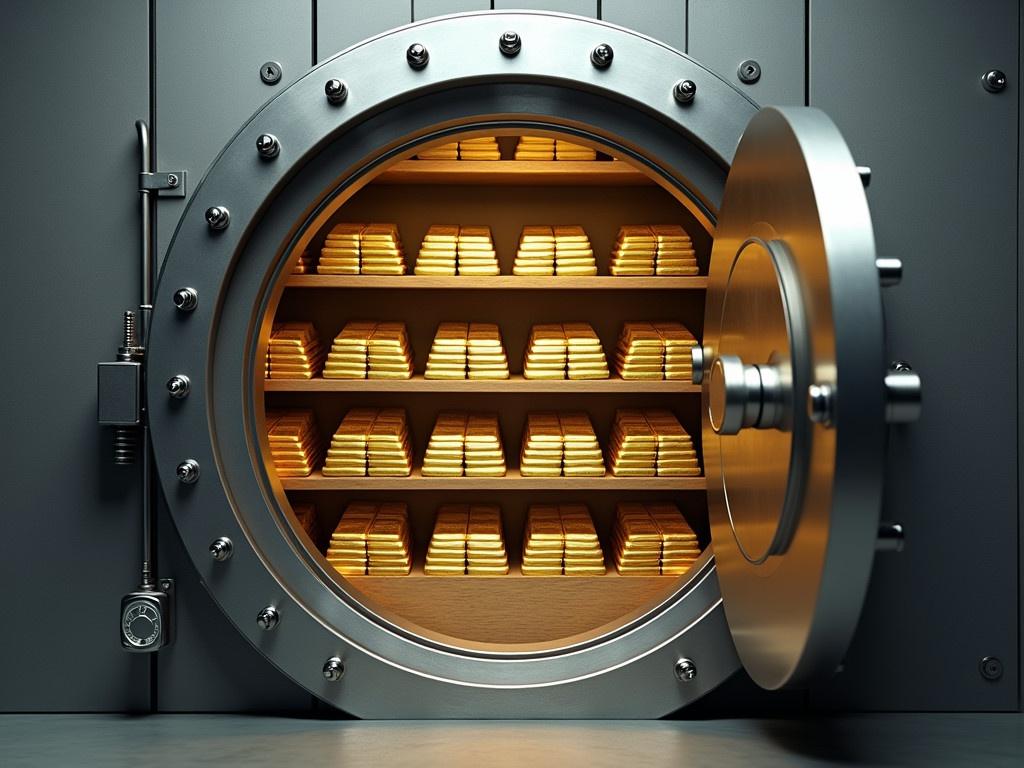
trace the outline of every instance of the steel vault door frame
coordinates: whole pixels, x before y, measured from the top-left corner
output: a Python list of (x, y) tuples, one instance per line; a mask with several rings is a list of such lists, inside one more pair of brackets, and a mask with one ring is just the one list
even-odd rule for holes
[[(474, 652), (408, 634), (360, 606), (318, 572), (280, 514), (281, 487), (265, 473), (253, 385), (262, 314), (298, 231), (332, 195), (364, 174), (369, 166), (441, 131), (467, 125), (545, 123), (601, 139), (700, 195), (693, 203), (713, 218), (737, 142), (757, 106), (716, 75), (682, 54), (641, 35), (598, 22), (543, 13), (486, 13), (430, 20), (377, 36), (320, 64), (264, 106), (235, 136), (211, 167), (178, 225), (159, 283), (150, 335), (149, 390), (155, 456), (162, 487), (183, 541), (211, 594), (242, 635), (286, 674), (319, 698), (357, 715), (375, 717), (469, 716), (540, 717), (661, 716), (697, 699), (739, 668), (722, 611), (713, 561), (706, 552), (695, 573), (672, 598), (620, 631), (555, 651), (503, 653)], [(184, 400), (169, 400), (163, 384), (178, 373), (189, 376), (192, 393)], [(499, 38), (509, 29), (521, 35), (522, 51), (511, 56), (499, 50)], [(684, 655), (697, 663), (698, 677), (681, 685), (674, 670)], [(213, 560), (208, 547), (221, 536), (233, 541), (230, 559)], [(257, 137), (276, 136), (280, 151), (271, 159), (257, 153)], [(324, 84), (333, 78), (347, 83), (345, 100), (328, 100)], [(196, 306), (188, 312), (175, 307), (175, 293), (184, 288), (194, 290)], [(696, 98), (678, 100), (673, 87), (684, 78), (696, 84)], [(331, 658), (344, 660), (343, 680), (329, 680), (323, 665)], [(176, 469), (186, 460), (196, 461), (194, 482), (181, 483)], [(430, 62), (421, 68), (408, 54), (414, 43), (426, 46)], [(271, 631), (259, 628), (257, 617), (268, 606), (277, 614)], [(591, 53), (602, 43), (615, 51), (610, 65)], [(219, 205), (229, 212), (227, 220), (205, 214)]]

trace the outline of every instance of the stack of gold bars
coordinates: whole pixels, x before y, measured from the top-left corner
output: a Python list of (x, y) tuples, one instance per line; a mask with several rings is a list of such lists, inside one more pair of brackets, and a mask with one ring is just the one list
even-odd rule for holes
[(609, 462), (612, 473), (617, 476), (698, 476), (700, 472), (699, 462), (691, 438), (671, 412), (660, 410), (617, 410), (609, 446)]
[(555, 143), (555, 156), (556, 160), (580, 160), (587, 161), (596, 160), (597, 155), (596, 150), (588, 146), (568, 142), (558, 138)]
[(467, 342), (467, 375), (469, 379), (508, 379), (510, 374), (508, 362), (499, 327), (494, 323), (469, 323)]
[(365, 225), (357, 223), (341, 223), (334, 226), (326, 236), (317, 267), (317, 274), (341, 274), (354, 275), (360, 273), (360, 235)]
[(520, 461), (520, 472), (524, 476), (603, 476), (605, 472), (602, 452), (588, 416), (581, 412), (549, 413), (528, 413)]
[(315, 546), (319, 547), (319, 543), (321, 537), (319, 521), (317, 517), (314, 505), (306, 503), (296, 503), (292, 505), (292, 510), (300, 527), (309, 537)]
[(291, 274), (307, 274), (315, 272), (315, 257), (307, 250), (303, 250)]
[(534, 505), (529, 508), (524, 538), (522, 572), (526, 576), (586, 576), (601, 575), (605, 573), (604, 555), (588, 509), (584, 504), (565, 504), (561, 505)]
[(529, 276), (546, 276), (555, 274), (555, 265), (556, 247), (554, 231), (553, 227), (547, 226), (528, 225), (523, 228), (512, 271), (514, 275)]
[(651, 230), (657, 241), (656, 265), (655, 274), (660, 275), (697, 275), (699, 271), (695, 252), (690, 235), (679, 225), (652, 225)]
[(274, 465), (279, 477), (307, 477), (319, 463), (321, 446), (312, 411), (304, 410), (290, 410), (288, 411), (267, 411), (266, 418), (269, 445)]
[(454, 142), (432, 147), (422, 150), (417, 153), (417, 158), (425, 160), (458, 160), (459, 156), (459, 142)]
[(334, 340), (323, 371), (324, 378), (410, 379), (413, 373), (412, 354), (405, 325), (400, 322), (366, 322), (357, 321), (348, 323)]
[(608, 366), (601, 342), (591, 326), (585, 323), (569, 323), (565, 324), (541, 324), (532, 327), (524, 360), (523, 375), (529, 379), (600, 379), (610, 377)]
[(682, 324), (675, 322), (629, 322), (624, 325), (619, 338), (616, 359), (616, 368), (622, 379), (658, 379), (689, 380), (692, 370), (691, 350), (697, 343), (696, 339)]
[(397, 502), (384, 503), (354, 502), (348, 505), (331, 537), (326, 556), (327, 561), (343, 575), (382, 575), (386, 576), (407, 575), (411, 570), (411, 541), (406, 504)]
[(612, 254), (610, 269), (611, 275), (624, 276), (675, 275), (697, 275), (699, 271), (691, 238), (680, 225), (625, 225), (620, 228)]
[(423, 476), (482, 476), (487, 477), (504, 476), (506, 472), (504, 453), (496, 414), (468, 414), (464, 412), (444, 412), (439, 415), (427, 446), (422, 469)]
[(506, 474), (505, 460), (497, 414), (469, 414), (465, 436), (465, 476), (470, 477), (500, 477)]
[(495, 161), (501, 159), (499, 144), (495, 137), (478, 137), (480, 138), (464, 139), (459, 142), (459, 158), (462, 160), (478, 160)]
[(597, 274), (597, 266), (593, 250), (588, 236), (582, 227), (574, 225), (562, 225), (553, 227), (553, 234), (555, 246), (555, 274), (562, 276), (584, 276)]
[(426, 379), (465, 379), (467, 375), (468, 343), (469, 323), (445, 322), (439, 325), (428, 356), (424, 375)]
[(438, 510), (433, 533), (428, 547), (424, 572), (429, 575), (504, 575), (509, 572), (508, 559), (499, 507), (490, 505), (445, 505)]
[(317, 269), (318, 273), (331, 274), (401, 275), (405, 273), (405, 261), (403, 249), (397, 226), (393, 224), (375, 224), (339, 223), (327, 234)]
[(309, 322), (274, 323), (268, 345), (266, 379), (312, 379), (317, 375), (323, 362), (324, 354), (313, 325)]
[(455, 275), (457, 271), (457, 248), (460, 229), (458, 225), (431, 225), (423, 239), (414, 269), (414, 273), (418, 275)]
[(405, 410), (398, 408), (379, 409), (365, 408), (355, 408), (347, 413), (332, 438), (323, 470), (324, 476), (410, 476), (412, 466), (410, 440), (407, 427)]
[(518, 141), (515, 149), (514, 160), (554, 160), (555, 156), (555, 140), (551, 138), (532, 136), (521, 136)]
[(494, 276), (500, 274), (500, 269), (492, 238), (491, 229), (487, 226), (461, 226), (459, 230), (457, 248), (457, 267), (459, 275), (476, 276)]
[(622, 503), (618, 505), (612, 539), (616, 568), (621, 575), (677, 575), (687, 572), (701, 553), (696, 536), (675, 505), (670, 503), (649, 504), (633, 503)]

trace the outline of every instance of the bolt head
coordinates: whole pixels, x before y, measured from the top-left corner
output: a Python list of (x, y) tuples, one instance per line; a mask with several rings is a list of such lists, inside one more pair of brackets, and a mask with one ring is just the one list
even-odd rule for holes
[(267, 61), (260, 66), (260, 75), (261, 79), (265, 84), (270, 85), (276, 84), (281, 80), (283, 69), (280, 63), (273, 61)]
[(199, 478), (200, 474), (200, 467), (197, 461), (193, 459), (187, 459), (178, 464), (176, 470), (176, 474), (179, 481), (184, 484), (188, 485), (195, 484)]
[(184, 287), (176, 290), (172, 298), (174, 304), (180, 311), (187, 312), (191, 312), (197, 307), (198, 301), (198, 295), (194, 288)]
[(333, 682), (339, 681), (345, 675), (345, 666), (341, 658), (337, 657), (330, 657), (324, 664), (322, 670), (323, 675), (326, 680)]
[(990, 656), (986, 656), (979, 661), (979, 670), (982, 676), (987, 680), (994, 681), (1000, 679), (1003, 675), (1003, 664), (999, 658)]
[(210, 229), (214, 231), (221, 231), (227, 228), (230, 221), (230, 212), (225, 206), (212, 206), (205, 211), (205, 217)]
[(168, 187), (173, 189), (178, 187), (180, 179), (175, 173), (171, 173), (167, 175), (166, 179)]
[(223, 562), (229, 559), (233, 553), (233, 543), (228, 537), (219, 537), (210, 544), (209, 551), (212, 559), (218, 562)]
[(610, 66), (614, 57), (614, 52), (611, 46), (605, 43), (600, 43), (591, 51), (591, 62), (596, 68), (603, 69)]
[(751, 59), (741, 62), (737, 71), (737, 75), (740, 81), (747, 84), (752, 84), (759, 81), (761, 74), (761, 68), (758, 62)]
[(269, 159), (277, 157), (280, 151), (280, 143), (276, 137), (270, 134), (262, 134), (257, 138), (256, 145), (258, 153), (262, 158)]
[(190, 381), (188, 377), (182, 374), (172, 376), (167, 382), (166, 385), (170, 397), (177, 399), (182, 399), (188, 396), (190, 389)]
[(278, 624), (280, 620), (280, 615), (277, 609), (272, 606), (267, 606), (260, 611), (257, 616), (257, 624), (259, 628), (265, 631), (273, 630)]
[(832, 425), (834, 395), (832, 387), (827, 384), (811, 384), (808, 388), (808, 414), (811, 421), (828, 426)]
[(685, 658), (679, 660), (676, 664), (674, 669), (675, 675), (680, 682), (688, 682), (693, 680), (697, 675), (697, 668), (693, 661)]
[(325, 83), (325, 94), (329, 103), (335, 105), (340, 104), (346, 100), (348, 95), (348, 88), (346, 83), (340, 79), (332, 78)]
[(426, 67), (429, 61), (429, 53), (424, 45), (417, 43), (413, 43), (407, 50), (407, 63), (415, 70), (421, 70)]
[(673, 88), (673, 96), (678, 103), (683, 104), (689, 104), (694, 100), (697, 88), (695, 83), (691, 80), (687, 79), (683, 79), (676, 82)]
[(506, 31), (499, 40), (499, 48), (502, 54), (511, 57), (516, 56), (521, 50), (522, 46), (522, 42), (519, 34), (514, 31)]
[(1007, 76), (1002, 70), (994, 69), (985, 73), (982, 77), (982, 83), (985, 90), (991, 93), (997, 93), (1003, 91), (1007, 85)]

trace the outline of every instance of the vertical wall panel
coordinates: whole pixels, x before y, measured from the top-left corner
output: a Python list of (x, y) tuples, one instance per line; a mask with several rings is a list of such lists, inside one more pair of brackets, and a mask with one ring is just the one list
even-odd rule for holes
[(4, 628), (0, 640), (0, 711), (94, 711), (143, 710), (149, 707), (150, 657), (124, 653), (117, 638), (120, 597), (138, 584), (140, 529), (137, 469), (113, 467), (110, 431), (96, 425), (96, 362), (112, 359), (119, 342), (121, 311), (139, 304), (138, 154), (134, 120), (149, 117), (148, 7), (138, 0), (111, 0), (102, 4), (19, 0), (5, 3), (0, 38), (6, 67), (3, 83), (8, 147), (0, 180), (0, 251), (4, 255), (3, 350), (7, 363), (3, 399), (3, 464), (6, 472), (0, 540), (0, 591), (4, 596)]
[[(801, 105), (805, 103), (805, 1), (799, 0), (689, 0), (688, 53), (697, 60), (715, 71), (761, 105)], [(748, 59), (756, 60), (762, 68), (761, 80), (752, 84), (741, 83), (737, 74), (740, 63)], [(873, 23), (881, 23), (879, 16)]]
[[(937, 710), (1010, 709), (1018, 705), (1017, 451), (1018, 312), (1017, 194), (1019, 9), (1015, 0), (990, 0), (981, 14), (972, 3), (917, 0), (913, 2), (814, 0), (810, 8), (810, 102), (832, 115), (860, 163), (874, 168), (868, 193), (880, 255), (901, 257), (905, 266), (902, 285), (884, 290), (890, 356), (908, 359), (924, 378), (924, 408), (920, 422), (892, 430), (884, 516), (904, 524), (908, 534), (904, 553), (878, 556), (863, 619), (843, 672), (817, 693), (819, 703), (852, 708)], [(979, 77), (993, 67), (1010, 74), (1008, 89), (996, 95), (983, 91)], [(980, 658), (997, 655), (1006, 666), (1002, 680), (992, 683), (979, 674)]]
[(512, 9), (543, 10), (593, 17), (597, 18), (597, 0), (495, 0), (494, 5), (495, 10)]
[(464, 12), (489, 10), (491, 6), (490, 0), (413, 0), (413, 20), (417, 21), (431, 17)]
[(410, 23), (412, 16), (412, 0), (373, 0), (369, 2), (362, 0), (317, 0), (316, 7), (317, 16), (316, 29), (316, 59), (321, 61), (356, 43), (390, 29)]
[(601, 7), (601, 18), (606, 21), (633, 29), (666, 43), (680, 50), (684, 50), (686, 43), (686, 0), (647, 0), (640, 2), (633, 0), (603, 0)]

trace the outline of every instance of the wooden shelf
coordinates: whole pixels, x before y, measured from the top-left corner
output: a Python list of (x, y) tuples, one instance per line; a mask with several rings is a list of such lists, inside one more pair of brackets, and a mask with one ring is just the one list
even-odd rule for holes
[(289, 276), (286, 286), (290, 288), (367, 289), (527, 290), (706, 290), (708, 280), (706, 276), (677, 277), (618, 277), (607, 275), (573, 277), (567, 276), (560, 277), (554, 276), (532, 277), (510, 275), (488, 276), (434, 276), (414, 275), (392, 276), (364, 275), (331, 275), (307, 274)]
[(504, 477), (424, 477), (417, 466), (409, 477), (325, 477), (318, 471), (307, 477), (280, 478), (284, 490), (323, 491), (341, 490), (352, 491), (413, 491), (444, 490), (492, 491), (518, 490), (617, 491), (637, 490), (646, 491), (667, 491), (706, 490), (705, 477), (617, 477), (609, 474), (602, 477), (523, 477), (517, 468), (510, 468)]
[(527, 379), (518, 374), (503, 380), (443, 380), (425, 379), (421, 373), (411, 379), (405, 380), (375, 379), (266, 379), (264, 385), (265, 392), (406, 392), (483, 393), (621, 393), (699, 394), (702, 387), (683, 380), (625, 380), (618, 378), (587, 380), (549, 380)]
[(509, 160), (491, 161), (449, 160), (411, 160), (397, 162), (374, 179), (375, 184), (394, 185), (427, 184), (480, 185), (562, 185), (647, 186), (657, 184), (652, 178), (625, 162), (607, 161), (523, 161)]

